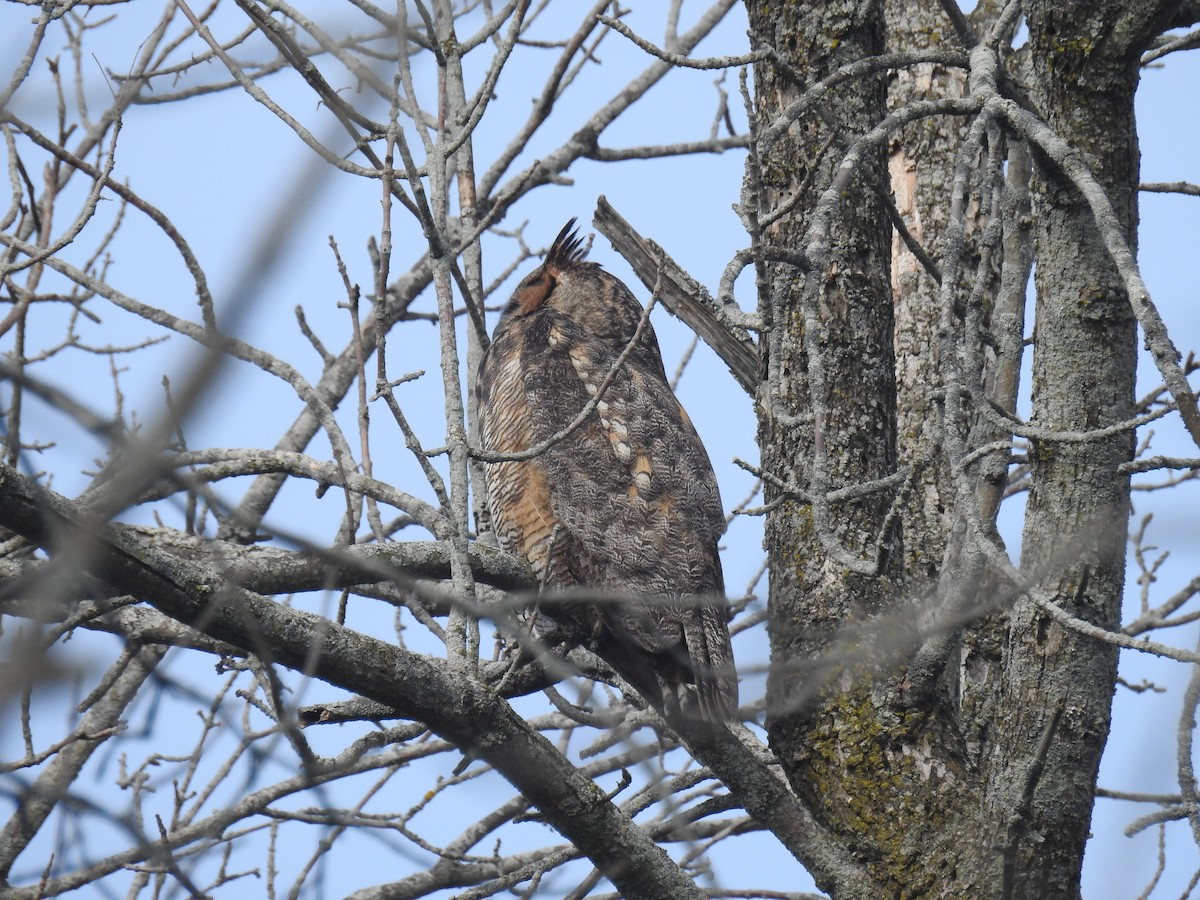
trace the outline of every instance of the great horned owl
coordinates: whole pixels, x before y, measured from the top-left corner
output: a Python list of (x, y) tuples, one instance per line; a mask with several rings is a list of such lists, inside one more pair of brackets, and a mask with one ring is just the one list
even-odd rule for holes
[(541, 266), (521, 281), (501, 317), (478, 375), (479, 434), (484, 448), (501, 453), (525, 451), (561, 432), (599, 394), (594, 410), (574, 432), (530, 459), (490, 463), (487, 468), (488, 501), (501, 546), (528, 561), (547, 588), (589, 587), (604, 597), (585, 605), (547, 602), (541, 608), (575, 640), (592, 648), (655, 706), (694, 711), (712, 723), (731, 718), (737, 707), (737, 682), (725, 614), (723, 576), (716, 543), (725, 528), (722, 507), (710, 460), (690, 420), (670, 388), (654, 333), (648, 321), (620, 368), (609, 375), (636, 333), (643, 310), (624, 283), (586, 259), (572, 219), (557, 237)]

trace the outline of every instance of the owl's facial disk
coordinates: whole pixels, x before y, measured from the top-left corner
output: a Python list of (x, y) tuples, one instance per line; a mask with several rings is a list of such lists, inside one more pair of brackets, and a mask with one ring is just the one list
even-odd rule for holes
[(558, 280), (556, 272), (548, 265), (544, 264), (524, 279), (518, 286), (508, 306), (507, 313), (518, 317), (532, 314), (544, 305), (557, 285)]

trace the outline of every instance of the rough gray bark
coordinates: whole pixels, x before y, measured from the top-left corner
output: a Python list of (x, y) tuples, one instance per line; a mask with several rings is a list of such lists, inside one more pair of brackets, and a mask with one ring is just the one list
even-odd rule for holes
[[(765, 394), (760, 394), (759, 440), (763, 467), (775, 485), (791, 483), (812, 494), (892, 474), (896, 465), (892, 301), (889, 285), (890, 231), (880, 194), (886, 184), (883, 147), (871, 147), (832, 220), (825, 259), (815, 262), (809, 235), (820, 198), (838, 170), (846, 140), (867, 132), (886, 115), (883, 72), (845, 86), (771, 142), (761, 138), (810, 85), (848, 63), (884, 52), (882, 5), (828, 4), (805, 6), (750, 1), (752, 48), (774, 50), (799, 76), (795, 78), (772, 61), (759, 62), (754, 70), (758, 141), (751, 154), (759, 219), (771, 215), (800, 191), (804, 196), (794, 211), (763, 230), (761, 245), (809, 253), (812, 270), (790, 262), (760, 263), (760, 311), (765, 329)], [(828, 528), (846, 556), (869, 560), (880, 537), (890, 496), (877, 494), (832, 509), (833, 526), (818, 520), (811, 506), (782, 497), (774, 486), (766, 497), (785, 501), (767, 519), (766, 544), (773, 563), (770, 574), (772, 672), (768, 688), (768, 725), (772, 746), (799, 797), (858, 854), (895, 841), (881, 863), (897, 874), (869, 871), (877, 884), (920, 886), (911, 855), (920, 848), (900, 846), (913, 821), (894, 804), (907, 794), (899, 770), (884, 774), (878, 766), (888, 745), (903, 742), (864, 665), (845, 664), (836, 639), (842, 625), (884, 612), (894, 592), (892, 558), (878, 576), (851, 572), (822, 541), (820, 532)], [(822, 356), (823, 378), (813, 383), (813, 347)], [(844, 765), (843, 747), (856, 746), (856, 764)], [(794, 662), (824, 658), (829, 664), (797, 667)], [(820, 885), (836, 896), (843, 886), (827, 880)], [(892, 806), (886, 821), (878, 812)], [(881, 535), (891, 550), (891, 535)]]
[[(1021, 292), (1030, 262), (1022, 143), (999, 119), (975, 120), (970, 135), (950, 117), (907, 124), (891, 149), (892, 188), (910, 234), (887, 251), (894, 224), (882, 201), (882, 143), (862, 147), (845, 178), (846, 151), (886, 118), (883, 73), (854, 80), (854, 90), (834, 87), (783, 130), (778, 124), (814, 84), (853, 60), (883, 52), (883, 8), (878, 5), (748, 3), (753, 47), (777, 55), (755, 65), (757, 136), (750, 163), (760, 222), (760, 312), (768, 333), (759, 436), (774, 506), (767, 523), (772, 619), (768, 729), (793, 787), (815, 816), (850, 847), (880, 896), (1075, 897), (1115, 677), (1116, 648), (1064, 627), (987, 562), (1006, 455), (979, 451), (965, 468), (961, 456), (1003, 436), (992, 417), (968, 410), (964, 397), (988, 398), (997, 408), (1012, 410), (1021, 344)], [(1044, 155), (1039, 155), (1032, 212), (1038, 264), (1033, 427), (1081, 433), (1132, 417), (1137, 322), (1087, 202)], [(1137, 154), (1132, 109), (1139, 54), (1162, 25), (1160, 9), (1085, 11), (1074, 4), (1030, 4), (1030, 100), (1049, 126), (1081, 153), (1111, 197), (1130, 241), (1136, 224)], [(1043, 599), (1109, 631), (1119, 630), (1129, 479), (1117, 469), (1134, 451), (1130, 431), (1095, 441), (1035, 440), (1021, 571)], [(890, 110), (962, 98), (975, 111), (989, 97), (982, 56), (973, 55), (971, 71), (917, 65), (892, 82)], [(922, 50), (933, 33), (970, 42), (1015, 23), (984, 4), (955, 33), (943, 10), (898, 2), (887, 7), (891, 50)], [(889, 477), (899, 465), (908, 474), (895, 530), (887, 516), (896, 485), (820, 510), (821, 493)], [(931, 273), (911, 245), (934, 248), (940, 271)], [(835, 879), (819, 882), (834, 897), (858, 896)], [(832, 199), (838, 208), (827, 239), (823, 217)], [(1006, 187), (998, 162), (1012, 149)], [(803, 252), (810, 265), (773, 261)]]
[[(1012, 607), (1002, 663), (1000, 706), (988, 759), (988, 808), (1003, 851), (998, 875), (1007, 897), (1078, 897), (1083, 850), (1088, 836), (1096, 774), (1107, 735), (1118, 650), (1065, 628), (1027, 597), (1019, 597)], [(1033, 423), (1058, 430), (1087, 431), (1121, 422), (1133, 416), (1137, 331), (1129, 297), (1103, 247), (1087, 204), (1045, 157), (1037, 157), (1033, 194), (1037, 299), (1033, 361)], [(1117, 3), (1084, 6), (1054, 2), (1025, 3), (1029, 31), (1030, 97), (1049, 126), (1082, 154), (1112, 200), (1131, 248), (1136, 246), (1138, 159), (1133, 107), (1140, 55), (1161, 27), (1166, 4), (1139, 4), (1136, 9)], [(1058, 605), (1075, 616), (1110, 630), (1119, 630), (1129, 509), (1129, 481), (1117, 468), (1133, 456), (1134, 434), (1125, 432), (1085, 444), (1035, 439), (1030, 451), (1031, 481), (1023, 537), (1022, 570), (1037, 579)]]

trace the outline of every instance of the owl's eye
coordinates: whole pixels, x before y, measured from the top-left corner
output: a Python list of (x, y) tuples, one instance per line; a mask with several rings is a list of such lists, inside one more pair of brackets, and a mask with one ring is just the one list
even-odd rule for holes
[(550, 273), (539, 269), (518, 287), (509, 305), (514, 315), (521, 316), (528, 315), (534, 312), (544, 304), (556, 286), (556, 280)]

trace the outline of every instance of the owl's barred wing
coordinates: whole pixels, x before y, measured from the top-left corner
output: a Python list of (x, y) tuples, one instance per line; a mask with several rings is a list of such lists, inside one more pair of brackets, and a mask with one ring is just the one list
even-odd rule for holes
[[(638, 578), (642, 591), (665, 595), (718, 594), (724, 589), (715, 545), (725, 526), (718, 488), (706, 452), (666, 382), (631, 358), (600, 399), (594, 416), (564, 442), (559, 453), (547, 454), (543, 462), (551, 476), (555, 510), (565, 525), (595, 549), (606, 551), (603, 565), (609, 578), (624, 570)], [(566, 405), (562, 418), (591, 398), (613, 360), (583, 343), (570, 349), (571, 371), (552, 371), (553, 385), (531, 377), (528, 381), (535, 405)]]
[[(658, 658), (658, 670), (670, 683), (695, 682), (702, 715), (715, 721), (730, 717), (736, 708), (736, 681), (724, 612), (722, 571), (716, 544), (725, 526), (718, 488), (706, 451), (666, 381), (656, 348), (651, 358), (634, 353), (601, 397), (593, 417), (555, 449), (538, 459), (548, 475), (551, 505), (557, 523), (574, 545), (567, 562), (575, 581), (629, 597), (629, 602), (601, 604), (599, 617), (620, 643)], [(574, 418), (603, 382), (616, 356), (562, 326), (558, 342), (567, 352), (527, 361), (525, 372), (531, 407), (548, 418), (547, 436)]]

